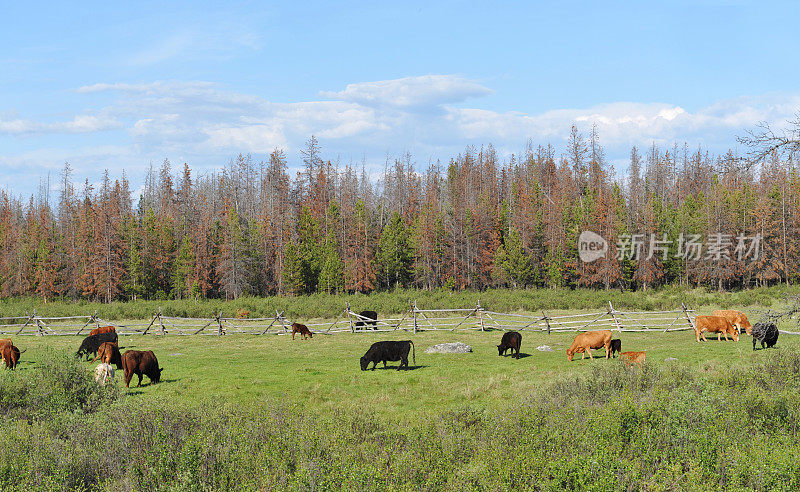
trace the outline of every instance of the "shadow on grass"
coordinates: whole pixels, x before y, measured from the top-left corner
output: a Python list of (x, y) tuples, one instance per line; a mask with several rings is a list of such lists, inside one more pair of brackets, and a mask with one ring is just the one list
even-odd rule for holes
[[(409, 366), (407, 369), (405, 368), (401, 370), (415, 371), (414, 370), (430, 367), (426, 365), (416, 365), (414, 366)], [(385, 367), (379, 366), (375, 369), (378, 370), (392, 370), (397, 371), (399, 366), (390, 366), (392, 365)], [(369, 369), (366, 371), (370, 371), (373, 369)]]

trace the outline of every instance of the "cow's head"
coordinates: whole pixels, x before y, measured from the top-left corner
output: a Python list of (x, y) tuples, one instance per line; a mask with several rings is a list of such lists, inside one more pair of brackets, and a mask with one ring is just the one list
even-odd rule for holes
[(749, 335), (752, 333), (752, 326), (749, 321), (745, 321), (741, 323), (741, 327), (743, 327), (746, 333)]
[(362, 356), (360, 359), (360, 366), (362, 371), (366, 371), (369, 364), (369, 360), (365, 357)]
[(734, 340), (738, 342), (739, 340), (739, 331), (735, 326), (732, 331), (732, 336)]
[(572, 361), (573, 360), (574, 350), (573, 352), (572, 348), (568, 348), (566, 352), (568, 361)]
[(154, 375), (153, 383), (159, 383), (160, 381), (160, 377), (163, 370), (163, 368), (159, 367), (158, 367)]
[(503, 345), (501, 344), (496, 346), (498, 347), (498, 355), (502, 355), (503, 347)]

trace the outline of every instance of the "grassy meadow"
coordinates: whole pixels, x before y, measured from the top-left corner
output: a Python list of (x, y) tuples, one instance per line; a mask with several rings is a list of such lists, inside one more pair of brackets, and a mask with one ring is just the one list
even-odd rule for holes
[[(258, 401), (276, 402), (301, 409), (309, 415), (328, 414), (339, 409), (369, 409), (390, 420), (421, 418), (429, 413), (451, 410), (465, 404), (478, 408), (497, 409), (505, 407), (561, 377), (591, 374), (593, 365), (616, 364), (617, 360), (605, 361), (603, 349), (595, 351), (596, 360), (580, 360), (580, 355), (571, 363), (566, 360), (565, 352), (575, 333), (523, 333), (522, 358), (499, 357), (496, 350), (502, 331), (418, 332), (416, 333), (345, 333), (330, 335), (317, 334), (313, 339), (301, 340), (282, 335), (170, 336), (121, 336), (121, 349), (154, 350), (163, 369), (163, 384), (150, 386), (146, 377), (141, 388), (131, 387), (126, 393), (134, 400), (161, 398), (199, 404), (220, 400), (248, 404)], [(664, 333), (622, 333), (623, 350), (646, 350), (649, 362), (659, 366), (677, 363), (663, 359), (676, 358), (680, 364), (695, 371), (718, 375), (732, 365), (743, 365), (762, 353), (752, 354), (751, 337), (742, 334), (740, 342), (696, 342), (692, 331)], [(387, 339), (412, 339), (415, 345), (417, 366), (410, 371), (396, 371), (397, 363), (365, 372), (360, 371), (359, 359), (372, 342)], [(16, 337), (15, 343), (25, 351), (19, 369), (24, 372), (47, 359), (52, 351), (75, 352), (82, 337), (26, 337)], [(473, 346), (473, 354), (426, 354), (424, 349), (433, 344), (460, 341)], [(781, 347), (800, 349), (800, 337), (783, 336), (780, 342)], [(81, 362), (88, 372), (97, 364)], [(541, 345), (552, 347), (552, 352), (536, 350)], [(116, 378), (122, 384), (122, 373), (118, 370)]]
[[(800, 480), (800, 336), (781, 335), (776, 349), (752, 351), (752, 337), (743, 334), (738, 342), (695, 342), (693, 331), (619, 334), (624, 350), (647, 351), (647, 364), (630, 369), (595, 350), (596, 358), (567, 362), (565, 352), (575, 333), (524, 332), (520, 360), (496, 355), (501, 331), (376, 332), (317, 335), (305, 341), (284, 335), (168, 336), (120, 336), (121, 349), (154, 350), (164, 371), (161, 384), (125, 387), (119, 370), (113, 384), (100, 388), (90, 376), (95, 364), (72, 358), (81, 336), (13, 337), (23, 354), (17, 371), (0, 371), (0, 490), (716, 490), (798, 490)], [(397, 363), (360, 372), (359, 359), (373, 341), (413, 339), (417, 362), (411, 371), (396, 371)], [(699, 315), (719, 307), (740, 308), (754, 320), (762, 308), (780, 306), (781, 290), (755, 292), (748, 300), (718, 296), (696, 306)], [(574, 309), (551, 305), (553, 313), (584, 312), (600, 307), (608, 299), (598, 292), (595, 306), (582, 290), (561, 295)], [(427, 346), (457, 340), (473, 346), (470, 354), (425, 354)], [(654, 307), (674, 307), (673, 292), (658, 292), (646, 301)], [(518, 312), (535, 312), (542, 307), (519, 301)], [(321, 310), (300, 320), (331, 319)], [(497, 300), (511, 294), (490, 292)], [(47, 309), (67, 309), (51, 302)], [(554, 351), (536, 350), (546, 344)], [(780, 328), (797, 330), (787, 322)]]

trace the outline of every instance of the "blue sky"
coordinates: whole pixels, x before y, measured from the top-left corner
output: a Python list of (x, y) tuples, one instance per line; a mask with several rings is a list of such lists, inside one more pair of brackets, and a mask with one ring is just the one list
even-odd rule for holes
[(142, 2), (123, 4), (111, 3), (0, 2), (0, 186), (19, 194), (30, 194), (49, 170), (55, 176), (67, 159), (76, 171), (75, 180), (97, 180), (105, 167), (116, 177), (124, 167), (137, 187), (149, 163), (169, 158), (176, 168), (186, 161), (201, 173), (220, 167), (237, 154), (251, 152), (259, 160), (275, 147), (285, 148), (292, 166), (299, 164), (299, 149), (312, 133), (319, 137), (326, 158), (358, 162), (365, 158), (372, 172), (381, 171), (385, 159), (410, 151), (420, 167), (437, 158), (446, 159), (470, 145), (493, 143), (504, 156), (520, 152), (529, 138), (536, 144), (551, 142), (560, 152), (572, 123), (586, 133), (595, 122), (608, 157), (617, 168), (624, 168), (631, 145), (686, 143), (719, 152), (736, 147), (735, 137), (762, 120), (778, 125), (800, 112), (800, 37), (797, 33), (800, 2), (705, 1), (695, 2), (537, 2), (488, 4), (472, 2), (315, 3)]

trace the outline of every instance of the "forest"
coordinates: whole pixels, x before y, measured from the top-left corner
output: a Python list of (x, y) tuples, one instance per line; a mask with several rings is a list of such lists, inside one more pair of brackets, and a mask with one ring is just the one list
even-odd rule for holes
[[(800, 273), (800, 183), (793, 160), (772, 152), (754, 166), (741, 166), (742, 159), (732, 151), (720, 155), (678, 144), (667, 147), (632, 148), (624, 172), (610, 165), (595, 128), (586, 136), (573, 126), (563, 149), (529, 143), (522, 154), (501, 159), (493, 146), (469, 147), (446, 162), (417, 163), (409, 153), (387, 162), (380, 176), (369, 176), (364, 165), (323, 159), (323, 147), (313, 135), (300, 152), (303, 167), (291, 177), (286, 153), (278, 148), (267, 156), (239, 155), (218, 171), (197, 176), (187, 164), (176, 170), (168, 160), (149, 170), (136, 204), (128, 176), (112, 179), (106, 170), (97, 185), (74, 185), (72, 166), (66, 162), (52, 197), (47, 187), (26, 199), (8, 190), (0, 191), (0, 296), (103, 301), (150, 299), (235, 299), (244, 296), (303, 295), (313, 293), (367, 293), (398, 288), (480, 290), (495, 287), (528, 288), (545, 287), (644, 290), (666, 285), (701, 286), (722, 290), (795, 283)], [(719, 257), (684, 258), (671, 249), (647, 255), (654, 245), (645, 241), (638, 259), (617, 254), (620, 239), (636, 234), (653, 235), (679, 248), (678, 237), (760, 236), (761, 255), (756, 259), (724, 254)], [(578, 235), (591, 230), (609, 241), (609, 255), (588, 264), (579, 260)]]

